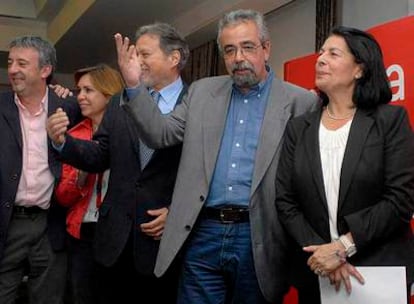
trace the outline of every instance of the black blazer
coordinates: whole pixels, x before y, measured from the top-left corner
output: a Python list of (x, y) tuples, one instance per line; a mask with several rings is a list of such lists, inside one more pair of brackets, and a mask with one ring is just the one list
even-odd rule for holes
[[(23, 163), (22, 156), (22, 134), (20, 124), (18, 108), (14, 102), (14, 92), (5, 92), (0, 94), (0, 137), (1, 141), (0, 158), (0, 260), (3, 256), (5, 243), (7, 238), (7, 233), (12, 213), (15, 198), (22, 170)], [(50, 208), (48, 214), (48, 234), (53, 250), (62, 250), (65, 243), (65, 209), (57, 204), (52, 197)], [(59, 98), (51, 91), (49, 91), (48, 100), (48, 115), (54, 113), (58, 107), (62, 107), (68, 114), (71, 119), (71, 126), (81, 120), (80, 110), (75, 99), (70, 98), (65, 100)], [(49, 167), (57, 183), (61, 173), (61, 164), (57, 160), (52, 150), (49, 139), (48, 141), (49, 147)]]
[[(145, 274), (152, 274), (158, 249), (159, 243), (141, 232), (139, 228), (140, 223), (148, 221), (146, 210), (164, 207), (170, 204), (181, 152), (181, 145), (155, 151), (146, 167), (142, 170), (140, 166), (139, 145), (139, 137), (134, 124), (129, 116), (120, 105), (120, 95), (112, 97), (99, 128), (93, 139), (95, 142), (76, 139), (68, 136), (63, 149), (60, 154), (62, 160), (85, 171), (94, 172), (99, 172), (110, 168), (108, 190), (100, 208), (95, 239), (95, 252), (96, 260), (105, 266), (111, 266), (116, 262), (129, 241), (133, 243), (136, 271)], [(177, 103), (180, 102), (187, 89), (185, 88), (181, 93)]]
[[(381, 105), (375, 110), (358, 110), (353, 119), (344, 156), (341, 173), (337, 221), (337, 228), (340, 235), (351, 231), (358, 253), (349, 260), (353, 265), (399, 265), (407, 267), (407, 282), (412, 282), (414, 277), (414, 241), (410, 226), (410, 220), (414, 211), (414, 154), (413, 133), (410, 127), (406, 111), (402, 107), (390, 105)], [(285, 135), (285, 141), (280, 160), (276, 184), (277, 194), (276, 203), (282, 223), (294, 241), (294, 281), (299, 287), (307, 284), (306, 280), (316, 280), (316, 276), (307, 268), (306, 261), (309, 256), (301, 251), (303, 246), (330, 242), (328, 211), (325, 195), (319, 148), (319, 131), (321, 111), (317, 111), (292, 120), (288, 125)]]

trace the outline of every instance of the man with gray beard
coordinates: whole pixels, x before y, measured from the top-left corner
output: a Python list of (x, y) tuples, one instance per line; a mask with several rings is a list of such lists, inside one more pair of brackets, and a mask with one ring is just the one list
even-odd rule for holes
[(123, 94), (123, 105), (135, 122), (141, 137), (152, 148), (172, 146), (183, 142), (183, 150), (173, 196), (155, 267), (155, 275), (162, 276), (175, 261), (180, 262), (182, 267), (178, 298), (178, 304), (229, 303), (282, 303), (287, 287), (287, 240), (279, 222), (275, 206), (275, 177), (284, 129), (288, 120), (313, 108), (317, 103), (317, 97), (308, 91), (277, 79), (267, 63), (271, 46), (268, 32), (261, 14), (251, 10), (238, 10), (226, 14), (219, 23), (217, 42), (230, 76), (213, 77), (200, 80), (192, 84), (187, 98), (168, 115), (162, 115), (140, 81), (140, 70), (133, 45), (129, 47), (128, 38), (123, 39), (118, 33), (115, 37), (117, 46), (119, 64), (128, 88), (127, 94)]

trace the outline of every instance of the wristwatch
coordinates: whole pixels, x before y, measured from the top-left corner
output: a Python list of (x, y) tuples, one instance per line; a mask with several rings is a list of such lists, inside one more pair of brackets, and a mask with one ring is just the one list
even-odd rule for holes
[(339, 238), (339, 240), (341, 243), (345, 248), (345, 253), (347, 257), (352, 257), (357, 251), (355, 244), (350, 241), (346, 235), (341, 235)]

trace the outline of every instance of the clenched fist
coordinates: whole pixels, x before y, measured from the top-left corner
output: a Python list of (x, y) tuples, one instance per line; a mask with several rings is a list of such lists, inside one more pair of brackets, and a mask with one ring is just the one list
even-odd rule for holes
[(60, 108), (58, 108), (55, 113), (50, 116), (47, 121), (46, 130), (47, 128), (48, 135), (53, 142), (57, 145), (62, 145), (65, 141), (65, 134), (67, 130), (69, 123), (69, 119), (66, 113)]

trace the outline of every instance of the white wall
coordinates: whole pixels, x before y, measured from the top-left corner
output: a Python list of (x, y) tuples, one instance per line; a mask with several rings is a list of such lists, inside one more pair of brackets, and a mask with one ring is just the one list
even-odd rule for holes
[(340, 24), (359, 28), (364, 30), (377, 25), (396, 19), (409, 15), (412, 9), (413, 1), (411, 0), (363, 0), (365, 1), (357, 0), (338, 0), (338, 6), (340, 18)]
[[(271, 34), (272, 50), (270, 60), (270, 64), (280, 78), (283, 78), (283, 65), (286, 61), (309, 54), (314, 52), (315, 36), (316, 0), (295, 0), (293, 2), (266, 15), (266, 20)], [(365, 29), (396, 19), (413, 14), (414, 14), (414, 0), (339, 0), (337, 4), (338, 8), (338, 24)]]
[(284, 62), (304, 55), (314, 51), (315, 39), (315, 22), (316, 0), (297, 0), (277, 10), (266, 15), (267, 24), (270, 32), (272, 47), (269, 63), (279, 78), (283, 78), (283, 66)]

